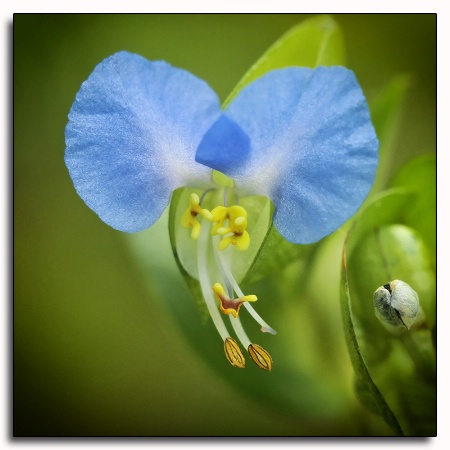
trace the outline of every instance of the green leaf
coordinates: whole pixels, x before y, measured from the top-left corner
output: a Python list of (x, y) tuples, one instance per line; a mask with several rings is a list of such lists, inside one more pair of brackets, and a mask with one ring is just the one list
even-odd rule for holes
[[(191, 291), (194, 299), (204, 321), (210, 316), (202, 297), (200, 285), (197, 277), (194, 277), (192, 271), (190, 274), (186, 266), (181, 260), (178, 250), (184, 248), (180, 245), (177, 246), (177, 235), (181, 227), (180, 224), (180, 215), (176, 213), (180, 208), (180, 201), (184, 196), (185, 204), (187, 206), (186, 200), (190, 194), (186, 189), (177, 189), (172, 195), (169, 211), (168, 225), (170, 242), (171, 248), (177, 265), (187, 285)], [(195, 256), (196, 252), (193, 245), (194, 241), (190, 239), (186, 230), (183, 230), (186, 237), (183, 241), (187, 247), (186, 254)], [(193, 260), (189, 264), (195, 267), (195, 261)]]
[(370, 103), (370, 108), (372, 120), (380, 143), (379, 152), (379, 162), (376, 179), (371, 191), (374, 193), (379, 192), (386, 187), (392, 175), (392, 167), (394, 167), (395, 157), (398, 152), (398, 133), (403, 103), (406, 93), (410, 86), (410, 77), (406, 74), (401, 74), (394, 77), (374, 99)]
[(270, 228), (252, 264), (249, 268), (244, 279), (244, 283), (251, 283), (267, 276), (272, 275), (285, 268), (287, 264), (300, 258), (312, 258), (313, 254), (320, 244), (318, 243), (306, 245), (302, 245), (292, 244), (282, 237), (272, 223)]
[(435, 261), (436, 247), (436, 156), (431, 154), (417, 157), (404, 165), (395, 177), (392, 183), (392, 187), (371, 197), (370, 201), (366, 202), (355, 217), (353, 223), (359, 222), (352, 231), (353, 235), (352, 239), (347, 245), (351, 247), (369, 229), (392, 223), (403, 223), (420, 232), (422, 237), (428, 245), (428, 250), (433, 261)]
[(396, 187), (384, 191), (374, 196), (367, 204), (366, 202), (354, 218), (349, 234), (351, 233), (352, 239), (347, 239), (346, 246), (347, 255), (351, 253), (356, 243), (360, 240), (362, 236), (374, 229), (383, 225), (393, 223), (404, 223), (405, 211), (408, 205), (415, 201), (415, 193), (410, 189), (402, 187)]
[(314, 17), (304, 21), (290, 30), (273, 44), (257, 61), (242, 78), (223, 104), (223, 108), (227, 107), (231, 101), (235, 98), (242, 88), (267, 72), (273, 70), (291, 66), (314, 67), (321, 66), (344, 65), (344, 47), (342, 34), (337, 23), (328, 15)]
[[(409, 284), (419, 295), (420, 303), (426, 313), (429, 327), (434, 327), (435, 311), (435, 273), (428, 250), (420, 234), (411, 228), (400, 224), (393, 224), (380, 227), (368, 232), (358, 243), (352, 254), (352, 264), (359, 269), (351, 272), (350, 281), (359, 295), (354, 297), (353, 306), (360, 316), (365, 316), (366, 321), (373, 317), (373, 308), (367, 308), (367, 298), (371, 298), (375, 289), (395, 279), (401, 280)], [(360, 270), (365, 267), (371, 270)]]
[[(363, 207), (354, 219), (345, 241), (344, 250), (346, 257), (352, 261), (353, 255), (359, 244), (368, 236), (374, 236), (374, 231), (387, 224), (402, 222), (402, 211), (405, 205), (414, 201), (414, 196), (412, 192), (403, 188), (393, 188), (375, 196), (367, 203)], [(362, 296), (361, 302), (348, 299), (353, 320), (351, 324), (358, 332), (360, 328), (370, 330), (374, 328), (378, 329), (382, 327), (376, 320), (371, 309), (369, 314), (363, 314), (358, 306), (369, 298), (371, 306), (373, 292), (378, 286), (389, 281), (381, 261), (377, 260), (378, 266), (372, 260), (365, 263), (371, 270), (367, 270), (362, 266), (355, 265), (356, 270), (353, 278), (353, 271), (346, 275), (345, 284), (350, 279), (352, 293), (355, 281), (362, 285), (366, 281), (365, 287), (369, 285), (370, 293)], [(369, 355), (373, 355), (373, 358), (383, 358), (390, 350), (390, 343), (383, 340), (373, 340), (365, 343), (369, 348)], [(368, 273), (373, 273), (374, 266), (381, 280), (371, 286), (365, 278)], [(346, 271), (348, 267), (344, 266), (342, 270)], [(377, 256), (377, 251), (371, 254)], [(344, 325), (349, 324), (344, 321)]]
[(355, 390), (362, 403), (368, 407), (368, 409), (380, 415), (398, 436), (404, 434), (395, 416), (374, 382), (366, 364), (359, 345), (354, 325), (354, 320), (352, 310), (352, 303), (348, 280), (347, 264), (345, 252), (344, 251), (341, 287), (341, 304), (343, 319), (345, 336), (351, 360), (355, 373)]
[[(396, 433), (404, 432), (409, 435), (425, 435), (435, 428), (435, 352), (431, 330), (434, 325), (436, 293), (434, 265), (427, 246), (420, 233), (412, 228), (415, 224), (408, 212), (412, 205), (419, 204), (425, 214), (434, 208), (432, 202), (427, 205), (423, 198), (430, 194), (424, 189), (413, 189), (411, 169), (405, 169), (397, 184), (402, 187), (393, 188), (375, 196), (359, 213), (347, 235), (344, 249), (341, 288), (341, 304), (344, 320), (344, 329), (357, 383), (357, 393), (369, 408), (381, 415)], [(409, 284), (418, 294), (422, 308), (425, 312), (425, 321), (420, 320), (408, 330), (402, 328), (392, 329), (384, 326), (375, 316), (373, 306), (373, 294), (376, 289), (394, 279), (399, 279)], [(420, 405), (417, 400), (419, 392), (428, 394)]]
[(416, 194), (416, 201), (412, 202), (404, 212), (404, 222), (415, 228), (422, 236), (428, 247), (434, 266), (436, 263), (436, 183), (437, 178), (436, 171), (436, 154), (427, 154), (413, 159), (400, 170), (393, 181), (393, 186), (406, 187)]

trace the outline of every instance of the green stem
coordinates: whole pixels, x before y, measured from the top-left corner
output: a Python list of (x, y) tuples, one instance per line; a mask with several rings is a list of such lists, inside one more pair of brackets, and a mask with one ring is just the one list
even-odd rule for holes
[(400, 338), (401, 342), (413, 361), (418, 372), (428, 383), (436, 383), (436, 363), (433, 345), (430, 331), (423, 329), (421, 330), (411, 331), (403, 334)]

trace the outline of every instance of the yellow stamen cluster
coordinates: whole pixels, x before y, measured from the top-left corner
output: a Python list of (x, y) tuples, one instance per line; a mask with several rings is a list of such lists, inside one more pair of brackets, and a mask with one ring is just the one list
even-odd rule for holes
[(225, 314), (231, 314), (235, 317), (238, 317), (239, 311), (242, 304), (247, 301), (249, 302), (253, 302), (257, 301), (257, 296), (253, 295), (249, 295), (237, 298), (238, 299), (231, 299), (226, 293), (224, 289), (220, 283), (216, 283), (212, 288), (213, 291), (219, 301), (220, 311)]
[(250, 242), (250, 236), (246, 229), (247, 225), (247, 211), (242, 206), (234, 205), (230, 207), (220, 206), (215, 207), (211, 212), (207, 209), (200, 207), (200, 200), (197, 194), (193, 193), (190, 197), (190, 203), (189, 207), (182, 216), (181, 224), (184, 228), (188, 228), (192, 227), (191, 237), (197, 240), (200, 234), (201, 225), (197, 217), (199, 214), (208, 221), (212, 221), (214, 224), (211, 230), (211, 236), (219, 235), (223, 237), (218, 246), (220, 250), (226, 249), (230, 244), (242, 251), (248, 249)]
[(207, 220), (212, 221), (213, 218), (211, 213), (208, 209), (204, 209), (200, 207), (200, 200), (197, 194), (194, 193), (190, 195), (190, 203), (189, 207), (185, 212), (182, 217), (181, 224), (185, 229), (192, 227), (191, 237), (194, 239), (198, 239), (199, 235), (200, 235), (201, 225), (197, 217), (199, 214)]
[[(222, 206), (217, 207), (212, 210), (213, 221), (215, 224), (211, 230), (211, 234), (224, 236), (231, 233), (231, 236), (227, 236), (222, 239), (219, 244), (219, 249), (222, 250), (226, 248), (230, 245), (234, 245), (241, 251), (248, 249), (250, 242), (250, 238), (249, 234), (246, 230), (247, 224), (247, 211), (241, 206), (235, 205), (227, 208)], [(228, 220), (228, 227), (224, 226), (225, 220)]]

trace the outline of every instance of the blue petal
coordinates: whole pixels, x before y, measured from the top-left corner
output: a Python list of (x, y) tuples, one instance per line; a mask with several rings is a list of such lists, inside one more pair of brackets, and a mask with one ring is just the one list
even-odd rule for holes
[(247, 163), (250, 155), (250, 142), (248, 137), (239, 126), (225, 115), (222, 115), (208, 131), (201, 142), (195, 157), (196, 161), (207, 166), (225, 173), (229, 176), (233, 178), (239, 168)]
[(221, 114), (219, 100), (211, 88), (204, 82), (185, 71), (173, 67), (163, 61), (151, 62), (140, 56), (123, 51), (106, 59), (98, 65), (88, 79), (82, 85), (69, 114), (69, 122), (66, 127), (66, 146), (65, 161), (77, 192), (89, 207), (97, 213), (104, 222), (116, 229), (128, 232), (140, 231), (152, 225), (160, 216), (169, 202), (171, 193), (175, 188), (189, 184), (201, 183), (209, 178), (211, 170), (195, 162), (195, 152), (203, 136)]
[(280, 233), (290, 242), (307, 244), (314, 242), (333, 232), (355, 213), (368, 194), (374, 180), (378, 159), (378, 142), (364, 96), (352, 71), (341, 67), (320, 67), (316, 69), (298, 68), (294, 67), (270, 72), (242, 90), (226, 112), (229, 117), (238, 123), (251, 140), (251, 159), (234, 176), (237, 185), (241, 185), (251, 191), (270, 197), (275, 205), (274, 224)]

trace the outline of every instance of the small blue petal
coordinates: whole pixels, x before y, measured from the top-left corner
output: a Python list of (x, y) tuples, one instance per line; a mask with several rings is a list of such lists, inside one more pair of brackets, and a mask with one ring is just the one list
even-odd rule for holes
[(292, 67), (270, 72), (244, 88), (225, 113), (240, 125), (251, 141), (252, 153), (247, 165), (243, 166), (234, 175), (237, 186), (241, 185), (251, 191), (270, 197), (275, 205), (274, 224), (280, 233), (290, 242), (306, 244), (314, 242), (333, 232), (356, 212), (368, 194), (375, 178), (378, 156), (378, 141), (371, 120), (367, 104), (353, 72), (342, 67), (321, 67), (314, 69)]
[(206, 83), (183, 70), (175, 68), (162, 61), (151, 62), (140, 56), (123, 51), (106, 59), (98, 65), (88, 79), (82, 85), (69, 114), (69, 122), (66, 127), (66, 146), (65, 161), (77, 192), (89, 207), (97, 213), (104, 222), (116, 229), (128, 232), (140, 231), (152, 225), (160, 216), (169, 202), (171, 193), (175, 188), (189, 184), (201, 183), (209, 178), (211, 170), (195, 162), (195, 153), (203, 136), (221, 114), (219, 101), (215, 93)]
[(225, 115), (222, 115), (214, 124), (206, 134), (201, 142), (196, 154), (196, 161), (207, 166), (224, 173), (231, 177), (235, 175), (237, 169), (246, 163), (250, 155), (250, 142), (248, 137), (239, 126)]

